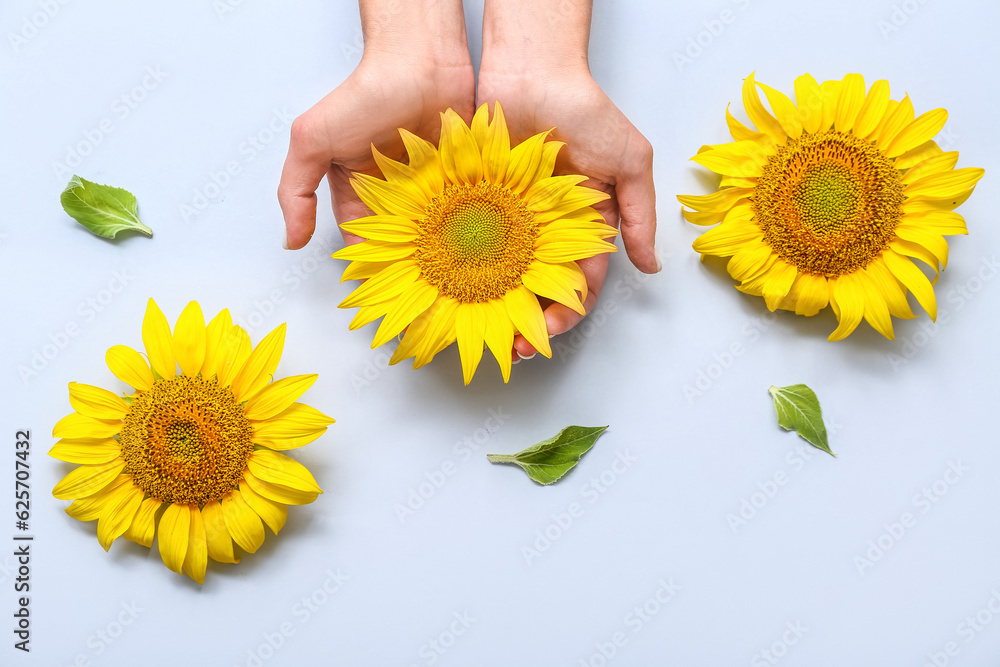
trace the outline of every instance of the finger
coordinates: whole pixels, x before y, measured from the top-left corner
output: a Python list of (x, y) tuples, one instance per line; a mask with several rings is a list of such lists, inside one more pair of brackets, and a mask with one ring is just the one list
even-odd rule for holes
[[(588, 294), (583, 303), (585, 312), (590, 313), (596, 304), (602, 289), (606, 277), (610, 256), (608, 252), (593, 257), (584, 259), (578, 262), (586, 277), (588, 285)], [(577, 325), (584, 318), (579, 313), (561, 304), (554, 302), (545, 308), (544, 313), (548, 333), (550, 338), (568, 331)], [(514, 340), (514, 352), (522, 358), (532, 358), (538, 351), (519, 333)]]
[(656, 273), (662, 268), (654, 247), (656, 226), (655, 193), (652, 168), (652, 147), (644, 137), (636, 133), (637, 138), (634, 146), (627, 152), (622, 173), (617, 176), (616, 191), (621, 221), (621, 234), (627, 254), (634, 265), (645, 273)]
[(320, 182), (329, 169), (332, 155), (323, 126), (312, 120), (312, 110), (295, 119), (292, 125), (289, 149), (283, 168), (278, 188), (278, 200), (283, 213), (286, 230), (286, 248), (295, 249), (300, 248), (308, 242), (315, 230), (317, 198), (315, 192)]

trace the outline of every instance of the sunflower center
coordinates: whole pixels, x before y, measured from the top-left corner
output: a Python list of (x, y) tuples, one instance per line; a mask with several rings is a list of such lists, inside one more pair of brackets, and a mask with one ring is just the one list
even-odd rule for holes
[(862, 269), (878, 256), (894, 237), (894, 231), (901, 216), (903, 189), (898, 169), (875, 146), (852, 135), (831, 130), (815, 134), (803, 134), (799, 139), (791, 139), (768, 160), (752, 196), (752, 207), (757, 221), (764, 233), (764, 239), (778, 255), (801, 270), (813, 274), (834, 277)]
[(139, 393), (134, 397), (119, 437), (122, 453), (127, 465), (123, 472), (133, 475), (133, 482), (151, 496), (165, 502), (201, 506), (210, 501), (220, 499), (238, 487), (252, 450), (252, 426), (230, 390), (204, 378), (182, 375), (177, 377), (157, 380), (150, 389)]
[(484, 182), (473, 185), (465, 184), (449, 185), (428, 205), (424, 219), (420, 221), (420, 233), (415, 242), (418, 248), (413, 255), (423, 277), (443, 294), (465, 303), (490, 301), (499, 298), (521, 284), (521, 277), (533, 259), (533, 247), (537, 231), (532, 214), (521, 199), (507, 188)]

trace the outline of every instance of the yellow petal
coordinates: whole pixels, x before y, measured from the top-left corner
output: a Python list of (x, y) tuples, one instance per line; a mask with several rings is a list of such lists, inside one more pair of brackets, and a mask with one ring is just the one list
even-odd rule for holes
[(267, 385), (246, 403), (244, 411), (248, 419), (255, 420), (264, 420), (274, 416), (288, 408), (303, 394), (310, 388), (319, 376), (314, 374), (285, 377)]
[(252, 346), (249, 336), (245, 330), (238, 326), (234, 326), (229, 332), (224, 335), (219, 348), (218, 356), (217, 381), (219, 386), (229, 388), (239, 371), (243, 368), (252, 353)]
[(455, 326), (458, 344), (463, 370), (464, 384), (468, 385), (471, 381), (483, 355), (486, 323), (486, 313), (482, 307), (483, 304), (473, 303), (465, 303), (458, 306), (455, 316)]
[(234, 556), (233, 541), (225, 524), (224, 511), (221, 504), (216, 500), (207, 502), (201, 511), (205, 529), (207, 553), (209, 557), (218, 562), (227, 563), (237, 563), (241, 560)]
[(115, 345), (108, 350), (106, 356), (106, 362), (109, 368), (116, 377), (140, 391), (147, 390), (153, 385), (154, 379), (151, 369), (146, 361), (138, 351), (123, 345)]
[(175, 376), (176, 368), (175, 360), (172, 351), (172, 338), (168, 322), (160, 309), (153, 299), (149, 299), (142, 327), (142, 338), (152, 370), (162, 378), (171, 378)]
[(347, 246), (330, 255), (336, 259), (372, 261), (389, 261), (400, 260), (411, 256), (417, 247), (412, 243), (393, 243), (382, 241), (371, 240)]
[(52, 493), (55, 498), (65, 500), (87, 497), (96, 493), (112, 482), (125, 466), (125, 461), (121, 458), (117, 458), (109, 462), (95, 465), (83, 465), (73, 470), (62, 479), (55, 487)]
[(70, 382), (69, 387), (69, 398), (72, 408), (82, 415), (96, 419), (107, 420), (122, 420), (128, 413), (128, 406), (122, 398), (103, 388), (85, 384)]
[(300, 403), (294, 403), (280, 413), (262, 422), (252, 422), (256, 436), (261, 436), (272, 438), (297, 437), (327, 426), (335, 422), (334, 419), (308, 405)]
[(158, 532), (159, 551), (164, 564), (172, 571), (181, 574), (187, 551), (190, 533), (190, 512), (187, 505), (168, 504), (159, 521)]
[(804, 131), (814, 133), (819, 130), (823, 115), (823, 98), (818, 84), (810, 74), (805, 74), (795, 79), (794, 88), (796, 103), (800, 113)]
[(545, 319), (537, 298), (529, 289), (522, 285), (507, 292), (503, 299), (508, 314), (512, 323), (517, 330), (535, 349), (546, 357), (551, 358), (551, 351)]
[(395, 337), (419, 315), (433, 304), (438, 295), (437, 288), (421, 278), (416, 282), (404, 289), (383, 319), (373, 339), (372, 348), (378, 347)]
[(819, 130), (822, 131), (830, 129), (834, 124), (842, 83), (838, 80), (829, 80), (820, 84), (820, 93), (823, 100), (822, 117)]
[(888, 145), (885, 150), (885, 155), (890, 158), (896, 157), (916, 147), (933, 138), (944, 126), (948, 117), (947, 110), (940, 108), (925, 113), (918, 117), (901, 130)]
[(231, 389), (238, 402), (246, 401), (260, 390), (268, 383), (275, 372), (282, 355), (286, 332), (286, 324), (282, 323), (264, 338), (253, 350), (243, 367), (237, 374), (231, 385)]
[(377, 262), (357, 261), (350, 262), (341, 275), (341, 283), (351, 280), (365, 280), (373, 277), (385, 269), (403, 263), (413, 261), (411, 260), (403, 260), (402, 262), (396, 261)]
[(852, 73), (845, 76), (842, 81), (834, 118), (835, 130), (842, 132), (849, 132), (853, 127), (856, 119), (865, 99), (865, 85), (863, 77), (859, 74)]
[(98, 524), (97, 534), (99, 542), (104, 549), (108, 552), (112, 543), (127, 530), (140, 506), (144, 495), (143, 491), (135, 486), (126, 486), (109, 498), (102, 511)]
[(74, 500), (64, 511), (70, 516), (81, 521), (91, 521), (99, 519), (108, 500), (124, 487), (133, 485), (132, 475), (119, 475), (100, 491), (87, 497)]
[(509, 163), (502, 184), (508, 187), (514, 194), (519, 194), (529, 187), (533, 181), (542, 159), (543, 148), (548, 132), (544, 132), (533, 136), (514, 147), (511, 151)]
[(887, 301), (878, 288), (876, 283), (870, 278), (868, 273), (864, 271), (854, 273), (858, 283), (862, 288), (861, 293), (865, 301), (864, 312), (864, 319), (877, 331), (890, 340), (894, 340), (894, 333)]
[(247, 468), (254, 476), (263, 481), (311, 493), (322, 493), (322, 491), (309, 471), (302, 464), (287, 456), (275, 451), (267, 450), (255, 450), (248, 460)]
[(408, 287), (412, 286), (420, 275), (420, 268), (412, 259), (394, 263), (360, 285), (346, 298), (337, 307), (344, 308), (381, 304), (396, 297)]
[(887, 247), (901, 255), (921, 260), (935, 271), (935, 276), (931, 283), (932, 285), (936, 283), (938, 279), (940, 270), (940, 260), (928, 249), (920, 244), (905, 240), (903, 238), (897, 237), (889, 242)]
[(573, 288), (573, 283), (566, 283), (561, 269), (562, 265), (550, 265), (543, 262), (533, 262), (522, 276), (522, 282), (527, 288), (536, 294), (557, 302), (573, 310), (582, 316), (586, 316), (586, 311), (580, 297)]
[(182, 312), (175, 325), (172, 340), (172, 353), (184, 374), (191, 376), (197, 375), (201, 370), (206, 354), (206, 328), (203, 314), (199, 304), (195, 301), (191, 301)]
[(340, 223), (340, 227), (345, 231), (355, 234), (365, 239), (378, 240), (393, 243), (406, 243), (415, 240), (419, 233), (419, 229), (413, 221), (405, 217), (386, 215), (376, 215)]
[(941, 173), (930, 174), (908, 185), (904, 191), (905, 195), (910, 198), (921, 196), (939, 199), (953, 199), (973, 188), (986, 172), (981, 168), (963, 168)]
[(261, 480), (248, 471), (243, 475), (247, 485), (260, 495), (275, 502), (290, 505), (300, 505), (312, 503), (317, 497), (318, 493), (302, 491), (278, 484), (274, 484)]
[(605, 253), (617, 252), (617, 248), (612, 244), (602, 240), (594, 239), (567, 242), (559, 240), (558, 237), (542, 234), (536, 240), (535, 259), (551, 264), (556, 264), (584, 259)]
[(769, 310), (773, 312), (790, 291), (798, 272), (796, 267), (779, 258), (772, 266), (763, 285), (762, 294)]
[(415, 179), (426, 192), (431, 196), (439, 194), (443, 190), (444, 180), (438, 152), (431, 143), (415, 135), (404, 129), (399, 129), (400, 134), (409, 157), (409, 165), (414, 171)]
[(865, 310), (865, 299), (863, 291), (854, 274), (846, 274), (830, 280), (831, 303), (833, 307), (839, 323), (837, 328), (827, 339), (831, 341), (838, 341), (844, 339), (857, 328), (863, 318)]
[(537, 181), (524, 193), (522, 197), (528, 209), (532, 211), (542, 211), (551, 209), (559, 206), (564, 198), (574, 187), (588, 179), (584, 176), (574, 175), (565, 175), (563, 176), (554, 176)]
[(503, 378), (505, 383), (509, 381), (512, 362), (512, 352), (514, 335), (513, 326), (502, 301), (494, 300), (485, 304), (487, 309), (486, 322), (486, 328), (484, 334), (485, 341), (500, 366)]
[(801, 135), (803, 127), (799, 111), (791, 100), (783, 93), (761, 83), (755, 84), (763, 90), (773, 113), (785, 134), (796, 139)]
[(474, 114), (470, 129), (477, 145), (482, 149), (485, 145), (489, 122), (489, 113), (487, 104), (483, 102), (476, 110)]
[[(483, 168), (482, 155), (470, 129), (456, 112), (450, 108), (441, 114), (442, 126), (439, 148), (441, 163), (445, 174), (450, 182), (457, 184), (466, 183), (475, 184), (483, 179)], [(422, 216), (422, 211), (418, 211), (414, 217)]]
[(422, 217), (426, 199), (417, 188), (401, 188), (392, 186), (384, 180), (363, 173), (355, 172), (350, 176), (350, 182), (354, 190), (366, 205), (377, 214), (388, 215), (394, 215), (416, 219)]
[(232, 318), (227, 308), (218, 313), (206, 327), (206, 343), (204, 361), (200, 372), (204, 378), (209, 379), (218, 373), (223, 342), (228, 334), (232, 333)]
[(940, 264), (942, 269), (947, 267), (948, 255), (948, 244), (939, 234), (927, 229), (920, 227), (904, 223), (897, 225), (895, 231), (896, 235), (900, 238), (919, 245), (930, 251)]
[(853, 129), (855, 136), (866, 139), (873, 135), (883, 118), (888, 108), (890, 89), (887, 80), (877, 80), (870, 88), (858, 113)]
[(387, 182), (391, 184), (392, 188), (400, 191), (400, 194), (405, 196), (405, 201), (417, 207), (425, 207), (430, 201), (430, 194), (416, 181), (417, 171), (409, 166), (386, 157), (372, 145), (372, 153), (376, 164)]
[(677, 199), (682, 205), (700, 212), (707, 211), (726, 212), (736, 204), (748, 198), (754, 191), (749, 188), (725, 188), (709, 195), (697, 196), (678, 195)]
[[(750, 120), (759, 131), (766, 134), (778, 145), (784, 145), (786, 141), (786, 135), (779, 122), (768, 113), (759, 98), (754, 79), (754, 73), (751, 73), (744, 81), (742, 92), (744, 107)], [(739, 174), (737, 172), (726, 172)]]
[(794, 294), (794, 312), (799, 315), (808, 316), (813, 316), (817, 314), (828, 305), (830, 294), (829, 280), (824, 276), (817, 276), (801, 272), (797, 277), (790, 294)]
[(438, 352), (455, 340), (455, 315), (458, 306), (458, 302), (448, 297), (441, 296), (414, 322), (414, 326), (406, 331), (401, 346), (413, 351), (411, 355), (415, 357), (414, 364), (415, 369), (429, 363)]
[[(510, 161), (511, 150), (509, 132), (500, 103), (496, 102), (494, 106), (494, 116), (485, 133), (482, 154), (484, 177), (488, 182), (496, 184), (501, 183), (507, 171)], [(485, 103), (480, 109), (485, 110)]]
[(162, 504), (160, 500), (153, 498), (146, 498), (140, 505), (131, 523), (122, 536), (147, 548), (152, 546), (155, 533), (155, 514)]
[(907, 170), (930, 158), (931, 158), (944, 152), (933, 140), (929, 140), (895, 158), (894, 165), (898, 170)]
[(227, 530), (237, 545), (249, 553), (254, 553), (263, 543), (265, 536), (260, 517), (249, 507), (238, 488), (222, 499), (223, 516)]
[(748, 243), (756, 245), (763, 237), (763, 233), (759, 226), (753, 223), (733, 224), (724, 223), (699, 236), (693, 243), (694, 250), (700, 253), (723, 257), (734, 255)]
[(957, 151), (940, 152), (918, 163), (906, 170), (900, 181), (905, 185), (911, 184), (929, 175), (951, 171), (957, 163), (959, 156)]
[(75, 412), (63, 418), (53, 426), (53, 437), (74, 439), (83, 438), (94, 438), (103, 439), (118, 434), (122, 427), (122, 420), (104, 420), (94, 419)]
[(891, 273), (885, 265), (884, 259), (880, 256), (870, 263), (864, 270), (872, 284), (885, 301), (888, 307), (890, 314), (896, 317), (907, 319), (911, 319), (915, 317), (907, 301), (905, 288)]
[(933, 287), (924, 274), (908, 259), (890, 248), (886, 248), (882, 255), (886, 265), (890, 272), (913, 294), (932, 320), (936, 320), (937, 314), (936, 300)]
[(198, 583), (203, 585), (207, 566), (207, 547), (206, 528), (202, 513), (197, 506), (193, 505), (188, 507), (190, 513), (188, 545), (183, 564), (184, 572)]
[(52, 457), (69, 463), (88, 464), (106, 463), (120, 456), (121, 450), (119, 443), (112, 438), (79, 438), (75, 439), (62, 439), (57, 442), (48, 453)]
[(961, 215), (952, 211), (939, 210), (907, 215), (904, 219), (907, 224), (914, 224), (938, 234), (946, 235), (967, 234), (968, 230), (964, 219)]
[(768, 156), (763, 147), (755, 141), (740, 141), (714, 147), (691, 158), (691, 160), (717, 173), (745, 177), (755, 177), (761, 175), (763, 165), (767, 163)]
[(907, 94), (888, 114), (884, 119), (884, 123), (876, 130), (876, 145), (883, 150), (888, 146), (902, 130), (914, 120), (914, 112), (911, 100), (910, 100)]
[(287, 518), (287, 506), (270, 500), (256, 493), (245, 482), (238, 487), (244, 500), (254, 512), (256, 512), (268, 527), (276, 534), (281, 530), (285, 523)]
[(752, 140), (762, 145), (766, 145), (771, 148), (776, 147), (775, 141), (767, 134), (749, 129), (736, 119), (732, 115), (729, 110), (729, 106), (727, 103), (726, 112), (726, 121), (733, 139), (737, 141)]
[(734, 279), (744, 282), (751, 280), (759, 274), (771, 266), (777, 257), (769, 246), (761, 242), (750, 241), (731, 258), (727, 265), (727, 270)]

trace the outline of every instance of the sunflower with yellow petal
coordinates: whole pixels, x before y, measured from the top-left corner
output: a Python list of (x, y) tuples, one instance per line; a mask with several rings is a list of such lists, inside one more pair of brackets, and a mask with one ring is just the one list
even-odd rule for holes
[(135, 390), (124, 397), (102, 388), (70, 382), (69, 396), (74, 412), (56, 423), (52, 436), (61, 438), (48, 453), (57, 459), (80, 465), (63, 478), (52, 491), (56, 498), (74, 501), (65, 511), (77, 520), (98, 521), (97, 538), (106, 551), (120, 535), (149, 548), (157, 534), (160, 555), (167, 568), (204, 583), (208, 557), (227, 564), (240, 562), (234, 546), (253, 554), (265, 539), (264, 523), (276, 534), (286, 522), (287, 506), (311, 503), (322, 491), (307, 468), (281, 452), (305, 445), (322, 435), (334, 420), (297, 400), (315, 381), (317, 375), (299, 375), (271, 381), (284, 348), (285, 324), (278, 327), (253, 348), (247, 332), (233, 324), (228, 310), (221, 311), (207, 326), (198, 302), (188, 303), (172, 330), (157, 304), (150, 298), (141, 330), (147, 358), (128, 346), (118, 345), (108, 349), (106, 359), (111, 372)]
[(389, 363), (414, 358), (414, 369), (427, 364), (437, 354), (457, 339), (466, 385), (472, 380), (486, 345), (498, 361), (505, 382), (509, 380), (514, 336), (521, 333), (543, 356), (552, 357), (540, 297), (563, 304), (583, 315), (588, 283), (576, 261), (617, 249), (605, 240), (618, 234), (591, 205), (609, 198), (607, 194), (579, 184), (588, 179), (579, 175), (552, 175), (562, 142), (546, 140), (550, 132), (538, 133), (513, 148), (500, 103), (495, 104), (492, 121), (485, 103), (475, 113), (471, 127), (451, 108), (442, 114), (442, 129), (438, 147), (400, 128), (409, 164), (390, 160), (373, 147), (373, 156), (385, 179), (358, 173), (352, 175), (353, 189), (374, 215), (341, 224), (342, 228), (367, 240), (335, 252), (333, 258), (350, 260), (342, 279), (366, 279), (339, 305), (343, 308), (360, 308), (349, 328), (355, 329), (382, 318), (371, 347), (380, 346), (406, 330)]
[[(808, 73), (795, 80), (795, 103), (779, 91), (754, 81), (752, 73), (743, 84), (743, 104), (755, 130), (747, 127), (725, 112), (734, 143), (702, 147), (692, 160), (723, 176), (718, 191), (706, 196), (679, 196), (685, 219), (697, 225), (719, 225), (697, 238), (693, 248), (704, 256), (729, 257), (728, 270), (741, 291), (764, 298), (769, 310), (783, 309), (811, 317), (830, 304), (839, 324), (828, 340), (845, 339), (864, 319), (885, 337), (893, 339), (892, 317), (914, 318), (906, 296), (911, 291), (932, 320), (936, 318), (936, 301), (932, 283), (911, 259), (919, 259), (936, 273), (948, 263), (948, 244), (942, 236), (967, 233), (965, 220), (952, 210), (966, 201), (985, 170), (977, 168), (955, 169), (959, 152), (945, 152), (932, 140), (948, 120), (945, 109), (935, 109), (916, 117), (909, 97), (891, 101), (888, 82), (879, 79), (867, 91), (861, 74), (819, 84)], [(756, 88), (762, 89), (772, 112), (765, 108)]]

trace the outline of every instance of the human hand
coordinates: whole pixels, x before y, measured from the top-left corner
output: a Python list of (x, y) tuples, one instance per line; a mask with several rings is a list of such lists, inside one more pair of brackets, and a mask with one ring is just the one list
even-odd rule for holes
[[(655, 224), (655, 197), (652, 176), (652, 148), (643, 135), (633, 126), (590, 76), (586, 52), (590, 24), (589, 1), (577, 1), (578, 13), (569, 16), (560, 35), (546, 34), (545, 3), (532, 0), (489, 0), (484, 21), (484, 45), (478, 85), (478, 103), (500, 101), (505, 113), (513, 144), (537, 133), (555, 128), (552, 138), (567, 142), (557, 161), (556, 173), (572, 173), (590, 176), (585, 184), (608, 193), (611, 198), (594, 206), (609, 224), (620, 229), (626, 251), (634, 265), (647, 274), (661, 270), (654, 246)], [(589, 291), (583, 307), (590, 313), (600, 293), (608, 267), (608, 253), (577, 262), (586, 274)], [(584, 317), (562, 304), (551, 303), (544, 312), (549, 335), (565, 333)], [(521, 336), (515, 337), (514, 348), (521, 358), (530, 358), (537, 350)], [(525, 16), (525, 12), (535, 12), (537, 16)]]
[[(317, 198), (315, 192), (325, 174), (331, 191), (333, 213), (340, 223), (370, 214), (356, 194), (348, 181), (352, 171), (379, 174), (372, 155), (372, 143), (388, 156), (399, 159), (405, 155), (397, 129), (402, 127), (422, 137), (435, 139), (440, 130), (440, 112), (450, 107), (470, 122), (474, 110), (475, 94), (474, 74), (468, 50), (461, 2), (422, 0), (387, 5), (379, 0), (360, 3), (366, 42), (361, 64), (341, 85), (293, 122), (289, 148), (278, 189), (278, 198), (285, 218), (286, 248), (295, 249), (305, 246), (315, 231)], [(362, 239), (345, 232), (344, 238), (349, 244)]]

